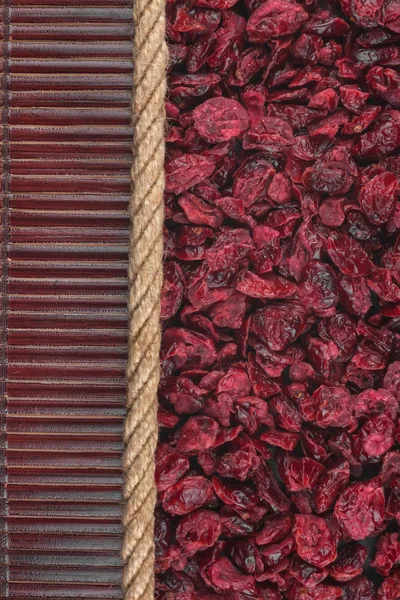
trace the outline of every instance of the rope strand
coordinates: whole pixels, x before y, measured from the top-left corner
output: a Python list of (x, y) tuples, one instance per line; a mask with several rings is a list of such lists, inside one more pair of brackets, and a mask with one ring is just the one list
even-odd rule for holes
[(154, 600), (154, 513), (156, 498), (156, 490), (154, 477), (155, 461), (154, 457), (157, 443), (157, 390), (159, 379), (160, 324), (160, 302), (163, 252), (162, 237), (164, 214), (163, 205), (165, 144), (164, 137), (167, 51), (165, 40), (165, 0), (134, 0), (133, 20), (134, 24), (133, 62), (134, 66), (133, 83), (132, 116), (134, 135), (133, 146), (132, 193), (129, 211), (131, 220), (130, 252), (128, 273), (129, 287), (128, 309), (129, 324), (127, 379), (127, 413), (124, 428), (125, 451), (123, 464), (125, 480), (124, 493), (125, 509), (123, 522), (124, 534), (122, 557), (124, 565), (123, 586), (124, 600)]

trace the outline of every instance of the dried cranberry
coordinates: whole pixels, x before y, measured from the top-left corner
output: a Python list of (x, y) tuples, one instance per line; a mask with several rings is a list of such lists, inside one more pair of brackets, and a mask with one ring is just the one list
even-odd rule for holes
[(221, 533), (221, 520), (218, 514), (214, 512), (205, 510), (200, 510), (186, 516), (180, 521), (176, 531), (176, 539), (178, 544), (183, 550), (188, 557), (200, 550), (213, 546)]
[(345, 529), (354, 540), (361, 540), (371, 535), (378, 528), (382, 525), (384, 517), (384, 510), (385, 500), (383, 490), (378, 480), (373, 480), (366, 482), (360, 482), (350, 485), (339, 497), (335, 505), (334, 513), (338, 521)]
[(227, 141), (244, 133), (248, 127), (248, 118), (246, 110), (235, 100), (221, 97), (207, 100), (202, 104), (196, 107), (193, 113), (195, 127), (200, 136), (208, 142), (214, 143)]
[(333, 536), (323, 518), (311, 515), (296, 515), (294, 529), (294, 533), (298, 555), (306, 561), (319, 568), (325, 567), (331, 563), (336, 559), (337, 553), (336, 544)]
[(285, 0), (280, 1), (276, 0), (268, 0), (264, 3), (250, 16), (247, 25), (247, 33), (250, 41), (257, 43), (264, 43), (275, 37), (279, 37), (292, 34), (296, 31), (306, 22), (308, 17), (306, 12), (300, 5), (295, 2), (289, 2)]
[(392, 568), (395, 564), (400, 562), (400, 537), (398, 533), (390, 533), (392, 534), (387, 534), (380, 537), (377, 543), (377, 551), (374, 559), (371, 563), (371, 566), (375, 567), (380, 574), (384, 576), (388, 576)]
[(329, 574), (336, 580), (340, 582), (345, 582), (350, 580), (361, 574), (364, 568), (362, 568), (367, 556), (367, 551), (365, 547), (360, 544), (354, 543), (350, 543), (339, 549), (336, 561), (328, 567)]

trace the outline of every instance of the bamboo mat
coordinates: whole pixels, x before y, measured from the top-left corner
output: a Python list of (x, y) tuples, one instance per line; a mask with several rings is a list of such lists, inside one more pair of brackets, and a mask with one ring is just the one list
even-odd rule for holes
[(127, 266), (129, 179), (132, 139), (130, 123), (132, 12), (125, 0), (2, 0), (1, 9), (2, 113), (2, 176), (0, 364), (0, 597), (21, 600), (44, 599), (105, 600), (120, 598), (120, 546), (122, 427), (125, 397)]

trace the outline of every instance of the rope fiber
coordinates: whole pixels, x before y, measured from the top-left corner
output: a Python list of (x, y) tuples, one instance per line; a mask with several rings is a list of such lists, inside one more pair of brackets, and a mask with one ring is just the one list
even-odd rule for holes
[(154, 516), (156, 493), (154, 474), (155, 466), (155, 452), (158, 434), (157, 423), (157, 390), (159, 382), (160, 320), (160, 299), (162, 280), (163, 243), (162, 238), (164, 214), (163, 198), (164, 184), (164, 138), (167, 48), (165, 40), (165, 0), (135, 0), (133, 12), (134, 31), (133, 54), (133, 78), (132, 118), (134, 135), (133, 143), (132, 192), (129, 212), (131, 221), (130, 252), (128, 273), (129, 287), (128, 305), (129, 325), (127, 377), (127, 411), (124, 428), (125, 451), (123, 461), (125, 479), (124, 492), (125, 509), (123, 521), (124, 535), (122, 554), (124, 569), (122, 586), (125, 600), (154, 600)]

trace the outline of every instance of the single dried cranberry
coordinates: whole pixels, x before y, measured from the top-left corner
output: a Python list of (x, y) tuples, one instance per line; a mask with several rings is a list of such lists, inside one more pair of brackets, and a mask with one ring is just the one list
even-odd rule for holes
[(293, 492), (305, 490), (314, 488), (316, 483), (325, 471), (324, 467), (314, 460), (307, 457), (301, 458), (286, 453), (278, 456), (278, 470), (280, 475), (288, 490)]
[(350, 478), (350, 470), (348, 462), (343, 462), (337, 467), (330, 469), (320, 477), (315, 495), (315, 500), (316, 510), (319, 514), (325, 512), (333, 506), (339, 494), (345, 487), (348, 483)]
[(261, 551), (264, 561), (266, 567), (272, 567), (276, 565), (283, 559), (290, 555), (295, 549), (295, 541), (292, 535), (290, 535), (280, 542), (264, 546)]
[(289, 123), (279, 118), (265, 117), (251, 127), (244, 136), (243, 141), (243, 146), (246, 150), (257, 149), (267, 153), (276, 158), (286, 154), (289, 150), (294, 141), (293, 130)]
[(211, 175), (214, 171), (215, 167), (212, 161), (205, 157), (193, 155), (183, 155), (165, 164), (166, 182), (166, 191), (172, 192), (176, 194), (179, 194), (195, 185)]
[(308, 310), (312, 311), (318, 316), (322, 317), (327, 316), (331, 316), (335, 314), (335, 308), (339, 301), (339, 297), (336, 287), (335, 274), (332, 268), (319, 262), (315, 261), (309, 263), (303, 272), (302, 282), (299, 288), (299, 295), (302, 302)]
[(313, 394), (317, 409), (315, 419), (316, 423), (321, 427), (325, 428), (330, 426), (339, 427), (346, 427), (352, 424), (352, 399), (346, 387), (330, 387), (323, 385), (318, 388)]
[(247, 23), (247, 34), (250, 41), (257, 43), (263, 43), (268, 41), (273, 38), (292, 34), (298, 30), (307, 20), (308, 16), (305, 10), (297, 3), (284, 0), (267, 0), (267, 2), (263, 3), (250, 17)]
[(249, 122), (246, 110), (235, 100), (221, 97), (209, 99), (195, 108), (193, 112), (194, 124), (196, 129), (200, 136), (208, 142), (214, 143), (227, 141), (244, 133), (248, 127)]
[(294, 302), (292, 303), (284, 303), (272, 305), (255, 312), (252, 320), (251, 329), (271, 350), (282, 351), (302, 333), (306, 324), (307, 311), (301, 303)]
[(375, 176), (362, 187), (359, 196), (360, 205), (370, 222), (377, 225), (387, 222), (394, 211), (396, 202), (396, 192), (398, 184), (398, 180), (394, 174), (389, 172), (384, 172)]
[(241, 591), (249, 593), (255, 592), (255, 583), (253, 575), (244, 575), (232, 564), (228, 558), (219, 558), (208, 566), (205, 571), (207, 578), (214, 589), (219, 592), (228, 591), (232, 592), (237, 591)]
[(200, 476), (187, 476), (179, 481), (164, 492), (161, 498), (163, 507), (165, 511), (172, 515), (184, 515), (198, 509), (206, 504), (211, 500), (213, 491), (211, 482), (204, 477)]
[(369, 536), (382, 525), (384, 517), (384, 512), (385, 500), (383, 490), (378, 480), (372, 480), (367, 482), (360, 482), (350, 485), (339, 497), (335, 505), (334, 513), (338, 521), (345, 529), (354, 540), (361, 540)]
[(295, 515), (294, 533), (298, 555), (306, 561), (319, 568), (325, 567), (331, 563), (336, 559), (337, 553), (336, 544), (333, 536), (323, 518), (311, 515)]
[(367, 253), (361, 245), (353, 238), (338, 230), (330, 234), (327, 244), (327, 249), (329, 256), (343, 274), (353, 277), (366, 276), (369, 272), (372, 265)]
[(178, 433), (177, 440), (177, 449), (181, 452), (189, 452), (206, 449), (214, 446), (219, 428), (217, 421), (205, 416), (193, 416), (188, 419)]
[(329, 574), (336, 580), (340, 582), (345, 582), (350, 580), (361, 574), (364, 568), (362, 568), (367, 556), (367, 551), (365, 547), (360, 544), (354, 543), (350, 543), (339, 549), (336, 561), (328, 567)]
[(183, 550), (187, 556), (191, 556), (198, 551), (213, 546), (221, 533), (221, 520), (218, 514), (214, 512), (206, 510), (199, 510), (199, 511), (191, 513), (185, 517), (180, 521), (176, 530), (176, 539), (178, 544)]
[(384, 576), (388, 576), (393, 566), (400, 562), (400, 538), (399, 534), (395, 532), (396, 533), (387, 534), (380, 537), (377, 543), (377, 551), (374, 559), (371, 563), (372, 567), (376, 568), (379, 573)]

